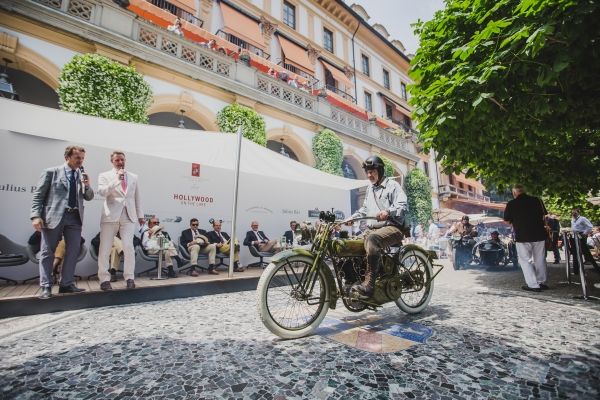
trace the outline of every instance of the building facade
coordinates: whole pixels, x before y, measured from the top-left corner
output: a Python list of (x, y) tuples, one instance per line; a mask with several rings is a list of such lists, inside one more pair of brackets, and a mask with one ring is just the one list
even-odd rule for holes
[[(413, 168), (421, 167), (432, 179), (432, 198), (434, 207), (438, 207), (439, 174), (433, 156), (419, 154), (407, 94), (409, 59), (401, 42), (392, 38), (381, 24), (370, 25), (366, 11), (358, 5), (349, 6), (340, 0), (140, 0), (119, 1), (99, 0), (6, 0), (0, 4), (0, 58), (4, 59), (8, 75), (22, 101), (58, 108), (57, 87), (61, 68), (76, 54), (96, 53), (135, 67), (152, 87), (154, 100), (149, 112), (151, 124), (217, 131), (216, 114), (227, 105), (235, 102), (254, 109), (265, 118), (268, 148), (308, 165), (315, 166), (312, 144), (313, 137), (324, 128), (333, 129), (343, 142), (344, 154), (342, 169), (346, 177), (364, 179), (361, 162), (371, 154), (380, 154), (391, 160), (399, 181)], [(182, 21), (180, 32), (171, 30), (177, 17)], [(362, 201), (358, 192), (352, 208)]]

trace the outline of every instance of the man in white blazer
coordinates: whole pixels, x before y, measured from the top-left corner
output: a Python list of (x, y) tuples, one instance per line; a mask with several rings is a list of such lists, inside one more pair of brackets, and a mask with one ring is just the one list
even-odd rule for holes
[(144, 225), (144, 216), (141, 206), (137, 175), (125, 170), (126, 155), (120, 151), (113, 151), (111, 157), (112, 169), (99, 175), (98, 182), (98, 193), (105, 198), (101, 219), (100, 244), (98, 258), (98, 274), (102, 291), (111, 290), (109, 267), (109, 258), (114, 236), (119, 232), (123, 244), (124, 262), (124, 279), (126, 280), (128, 289), (135, 288), (134, 278), (135, 262), (135, 253), (133, 245), (135, 222)]

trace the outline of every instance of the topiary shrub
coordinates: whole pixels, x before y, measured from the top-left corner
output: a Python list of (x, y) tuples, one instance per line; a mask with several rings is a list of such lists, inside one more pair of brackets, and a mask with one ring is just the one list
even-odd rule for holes
[(389, 159), (384, 156), (380, 155), (384, 163), (384, 176), (387, 177), (392, 177), (394, 174), (394, 167), (393, 163)]
[(420, 223), (425, 225), (432, 216), (431, 185), (429, 179), (421, 169), (414, 168), (407, 176), (405, 180), (405, 189), (407, 197), (408, 207), (408, 217), (410, 222), (414, 225)]
[(328, 129), (324, 129), (313, 137), (312, 146), (313, 152), (316, 162), (315, 168), (325, 172), (340, 176), (342, 176), (343, 147), (342, 142), (334, 132)]
[(136, 70), (132, 67), (124, 65), (97, 54), (75, 55), (63, 68), (59, 78), (59, 87), (57, 91), (59, 98), (59, 105), (62, 110), (117, 120), (144, 123), (148, 122), (147, 110), (152, 101), (152, 92), (150, 86)]
[(236, 133), (240, 126), (244, 137), (262, 146), (267, 146), (265, 123), (264, 118), (251, 108), (245, 107), (237, 103), (233, 103), (220, 110), (217, 114), (217, 124), (222, 132)]

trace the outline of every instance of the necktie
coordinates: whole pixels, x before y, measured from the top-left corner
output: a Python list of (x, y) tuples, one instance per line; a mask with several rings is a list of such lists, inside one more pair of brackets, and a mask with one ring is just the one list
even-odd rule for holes
[(194, 238), (198, 236), (198, 231), (196, 230), (194, 230)]
[(263, 240), (263, 238), (258, 230), (257, 232), (256, 230), (256, 235), (260, 242), (260, 240)]
[(123, 192), (126, 192), (127, 188), (126, 176), (124, 173), (123, 178), (121, 181), (121, 185)]
[(76, 208), (77, 206), (77, 191), (76, 172), (75, 170), (71, 170), (71, 175), (69, 179), (69, 193), (68, 204), (69, 208)]
[(223, 243), (224, 241), (224, 240), (220, 232), (217, 232), (218, 235), (220, 239), (220, 242)]

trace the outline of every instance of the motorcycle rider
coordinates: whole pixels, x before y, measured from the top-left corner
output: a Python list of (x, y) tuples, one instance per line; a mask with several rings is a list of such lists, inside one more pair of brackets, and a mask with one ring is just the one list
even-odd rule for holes
[(456, 231), (462, 237), (466, 236), (470, 236), (469, 244), (474, 246), (475, 242), (473, 238), (478, 236), (477, 229), (473, 225), (469, 223), (469, 217), (466, 215), (462, 217), (461, 221), (456, 223), (450, 228), (446, 234), (448, 236), (449, 236)]
[(407, 209), (406, 196), (398, 182), (384, 176), (384, 161), (378, 156), (370, 156), (363, 162), (362, 166), (370, 183), (367, 190), (363, 206), (353, 214), (351, 218), (366, 217), (376, 217), (379, 222), (374, 224), (370, 224), (369, 228), (364, 234), (364, 244), (367, 256), (367, 267), (363, 283), (353, 285), (351, 290), (361, 298), (371, 298), (374, 291), (374, 284), (381, 268), (381, 251), (387, 247), (400, 243), (404, 237), (402, 230), (405, 226), (405, 216)]

